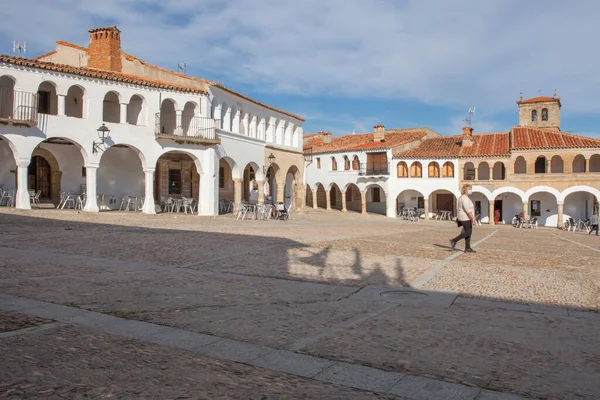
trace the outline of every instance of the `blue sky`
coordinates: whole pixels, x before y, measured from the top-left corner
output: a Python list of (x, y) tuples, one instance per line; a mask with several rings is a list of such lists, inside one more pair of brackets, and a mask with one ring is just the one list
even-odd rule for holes
[(304, 129), (307, 133), (325, 130), (338, 134), (370, 131), (375, 124), (383, 124), (388, 128), (427, 126), (445, 135), (459, 133), (468, 109), (476, 105), (478, 111), (472, 123), (476, 132), (505, 131), (518, 122), (516, 102), (521, 91), (526, 98), (541, 94), (551, 96), (556, 88), (563, 103), (561, 130), (600, 137), (600, 54), (596, 51), (600, 28), (596, 21), (600, 11), (600, 2), (589, 0), (570, 2), (558, 0), (419, 0), (229, 0), (104, 0), (100, 2), (73, 0), (22, 0), (2, 6), (3, 22), (0, 26), (0, 53), (12, 54), (12, 39), (26, 40), (30, 57), (53, 50), (56, 39), (87, 46), (89, 28), (116, 24), (122, 32), (122, 47), (127, 52), (169, 69), (175, 69), (178, 62), (186, 62), (190, 74), (217, 81), (268, 104), (302, 115), (306, 118)]

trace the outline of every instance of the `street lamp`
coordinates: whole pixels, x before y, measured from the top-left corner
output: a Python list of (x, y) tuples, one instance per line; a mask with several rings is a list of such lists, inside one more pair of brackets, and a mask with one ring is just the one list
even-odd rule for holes
[(277, 157), (275, 157), (272, 152), (267, 158), (269, 162), (269, 166), (263, 166), (263, 171), (266, 176), (267, 173), (269, 168), (275, 159)]
[(97, 130), (100, 141), (100, 142), (96, 143), (94, 140), (93, 145), (93, 153), (97, 153), (99, 149), (103, 149), (100, 147), (105, 144), (106, 139), (109, 137), (110, 129), (103, 123)]

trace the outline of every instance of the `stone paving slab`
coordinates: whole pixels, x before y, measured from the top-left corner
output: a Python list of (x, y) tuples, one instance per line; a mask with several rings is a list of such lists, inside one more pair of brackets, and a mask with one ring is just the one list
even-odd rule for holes
[(35, 317), (27, 315), (8, 312), (4, 311), (0, 309), (0, 333), (12, 331), (21, 329), (26, 328), (33, 327), (51, 322), (51, 320)]
[(437, 400), (441, 399), (450, 400), (473, 400), (479, 393), (481, 389), (454, 384), (421, 377), (410, 376), (406, 376), (397, 384), (391, 388), (391, 393), (417, 400)]
[(62, 398), (171, 399), (175, 398), (261, 400), (288, 399), (292, 400), (309, 399), (359, 400), (376, 399), (402, 399), (391, 395), (386, 396), (290, 375), (228, 361), (212, 359), (181, 350), (133, 341), (85, 329), (73, 327), (65, 327), (54, 330), (0, 340), (0, 353), (2, 357), (2, 367), (0, 371), (0, 397), (12, 399), (29, 398)]
[(264, 355), (249, 362), (249, 364), (256, 366), (272, 369), (277, 371), (305, 377), (314, 377), (328, 368), (334, 365), (333, 361), (325, 359), (297, 353), (285, 350), (276, 350)]
[[(192, 351), (198, 354), (215, 357), (221, 359), (240, 362), (278, 372), (319, 380), (330, 383), (341, 383), (360, 375), (362, 380), (357, 380), (350, 386), (360, 388), (371, 387), (371, 391), (393, 394), (398, 391), (412, 391), (413, 380), (407, 380), (407, 386), (400, 383), (408, 378), (396, 373), (342, 363), (318, 357), (231, 340), (214, 337), (214, 342), (206, 343), (204, 338), (200, 337), (201, 343), (191, 347), (189, 342), (179, 346), (172, 336), (176, 329), (135, 321), (125, 320), (71, 307), (70, 315), (66, 312), (68, 307), (0, 294), (0, 308), (19, 311), (28, 310), (31, 314), (45, 316), (55, 311), (55, 318), (65, 323), (78, 325), (82, 329), (87, 329), (124, 337)], [(436, 381), (429, 379), (428, 388), (432, 385), (437, 388)], [(438, 382), (443, 388), (449, 385), (444, 382)], [(458, 385), (451, 385), (454, 391), (459, 390)], [(70, 353), (78, 350), (74, 347), (70, 347)], [(466, 394), (471, 388), (464, 387), (463, 390)], [(61, 333), (55, 333), (60, 338)]]
[(325, 382), (377, 392), (388, 393), (393, 386), (406, 376), (398, 373), (379, 370), (373, 368), (352, 364), (336, 362), (330, 367), (313, 377)]
[(497, 392), (493, 391), (486, 390), (482, 390), (478, 396), (477, 395), (476, 400), (519, 400), (523, 399), (522, 397), (508, 393)]

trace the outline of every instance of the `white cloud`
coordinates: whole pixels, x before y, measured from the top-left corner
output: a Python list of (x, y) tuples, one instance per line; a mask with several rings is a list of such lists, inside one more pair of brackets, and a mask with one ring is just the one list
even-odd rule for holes
[(70, 0), (39, 1), (21, 0), (4, 7), (0, 31), (5, 37), (26, 39), (39, 53), (52, 49), (54, 40), (65, 40), (87, 45), (87, 29), (107, 24), (117, 24), (122, 31), (123, 50), (172, 69), (181, 60), (201, 75), (218, 76), (229, 86), (282, 94), (353, 96), (363, 101), (373, 98), (407, 99), (430, 104), (466, 108), (475, 105), (492, 113), (514, 108), (520, 91), (533, 98), (541, 88), (547, 96), (557, 89), (570, 113), (597, 113), (600, 109), (596, 100), (600, 87), (600, 55), (595, 50), (600, 27), (596, 20), (600, 12), (600, 3), (590, 0), (571, 2), (539, 0), (524, 1), (512, 0), (397, 1), (391, 0), (304, 0), (300, 2), (275, 0), (234, 0), (226, 2), (214, 0), (105, 0), (101, 2)]

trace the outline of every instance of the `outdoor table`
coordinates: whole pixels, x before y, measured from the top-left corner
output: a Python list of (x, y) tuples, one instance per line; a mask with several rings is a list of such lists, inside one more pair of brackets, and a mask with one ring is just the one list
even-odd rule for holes
[(110, 198), (114, 198), (115, 197), (114, 195), (106, 194), (98, 194), (97, 197), (98, 198), (100, 199), (100, 204), (99, 206), (100, 210), (106, 210), (111, 208), (107, 206), (105, 204), (105, 199), (106, 197)]

